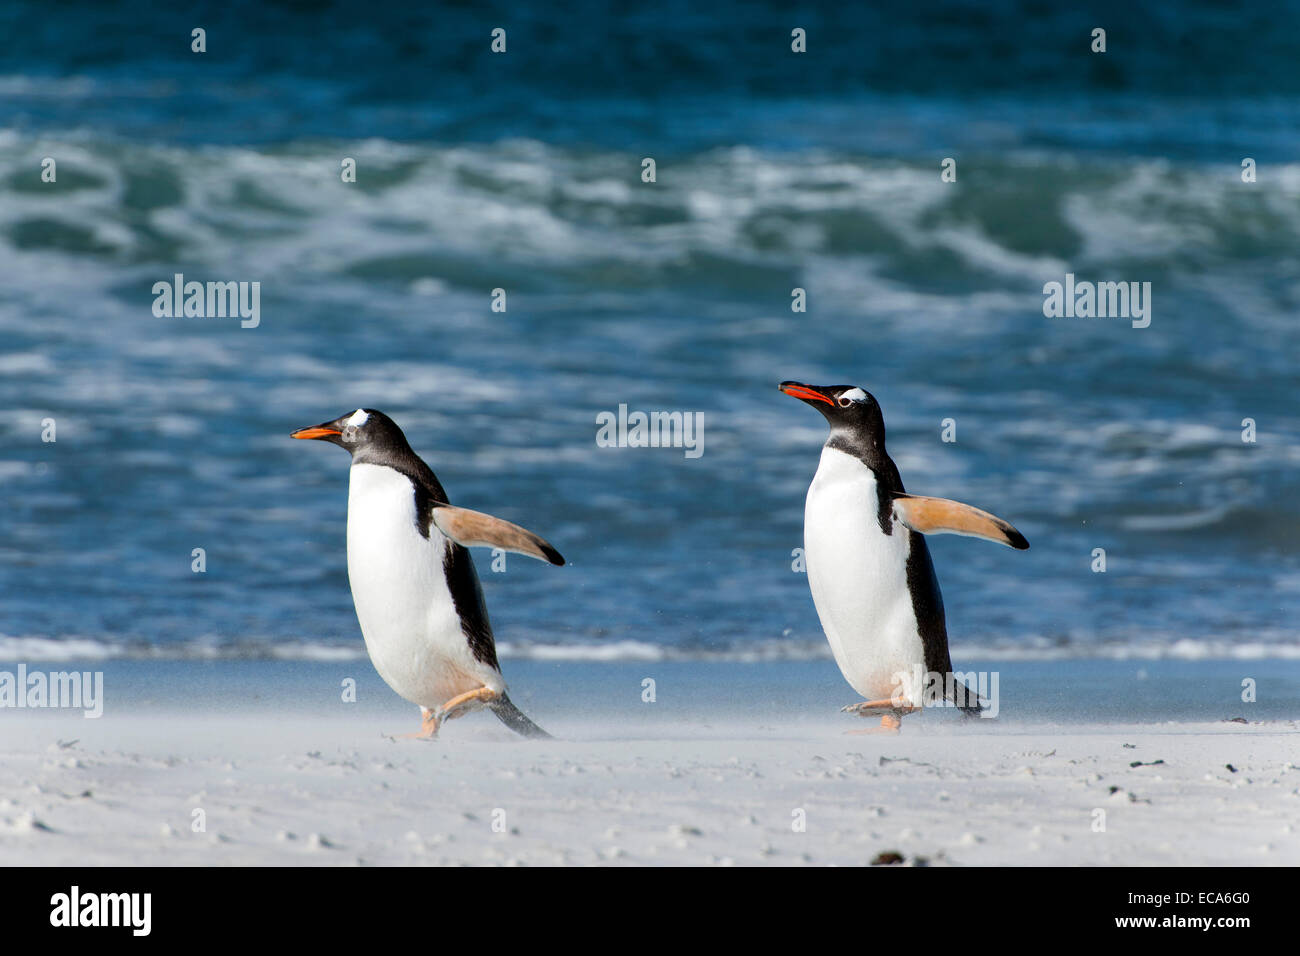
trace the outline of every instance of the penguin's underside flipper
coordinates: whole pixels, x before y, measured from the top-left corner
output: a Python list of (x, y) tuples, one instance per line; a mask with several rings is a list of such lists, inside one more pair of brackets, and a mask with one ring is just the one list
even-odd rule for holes
[(524, 737), (550, 739), (551, 735), (538, 726), (512, 703), (507, 695), (503, 693), (493, 701), (488, 704), (493, 712), (508, 728)]
[(432, 521), (444, 535), (464, 547), (479, 546), (492, 547), (523, 554), (559, 566), (566, 562), (555, 548), (539, 536), (517, 525), (483, 513), (439, 503), (433, 508)]
[(893, 496), (894, 515), (907, 527), (922, 534), (950, 533), (984, 538), (1018, 550), (1029, 548), (1027, 540), (1009, 523), (987, 512), (959, 502), (942, 498), (919, 496), (896, 492)]

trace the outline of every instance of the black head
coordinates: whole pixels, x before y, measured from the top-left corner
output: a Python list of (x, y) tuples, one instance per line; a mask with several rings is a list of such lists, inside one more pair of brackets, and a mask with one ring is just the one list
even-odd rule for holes
[(409, 452), (409, 445), (400, 429), (393, 420), (380, 411), (372, 409), (358, 409), (347, 413), (332, 421), (315, 426), (299, 429), (291, 434), (292, 438), (322, 440), (338, 445), (349, 451), (355, 459), (359, 457), (380, 458), (387, 454)]
[(821, 412), (831, 426), (832, 433), (839, 431), (845, 432), (864, 442), (884, 444), (884, 424), (880, 407), (873, 396), (860, 387), (847, 385), (817, 386), (788, 381), (779, 386), (783, 393), (799, 399)]
[(445, 491), (428, 465), (413, 451), (401, 430), (391, 418), (376, 409), (358, 409), (330, 422), (297, 430), (290, 435), (294, 438), (328, 441), (349, 451), (354, 464), (372, 464), (390, 467), (406, 475), (417, 487), (417, 508), (423, 508), (420, 528), (427, 528), (429, 500), (444, 503), (448, 501)]
[[(873, 396), (860, 387), (847, 385), (817, 386), (788, 381), (779, 386), (782, 392), (797, 398), (821, 412), (830, 425), (830, 433), (825, 446), (856, 457), (870, 468), (884, 491), (902, 492), (904, 488), (896, 466), (885, 450), (885, 428), (880, 407)], [(887, 519), (882, 516), (882, 527)]]

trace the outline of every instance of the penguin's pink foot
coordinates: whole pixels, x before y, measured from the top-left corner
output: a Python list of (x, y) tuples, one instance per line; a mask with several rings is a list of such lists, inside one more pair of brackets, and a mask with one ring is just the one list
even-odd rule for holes
[(890, 710), (897, 714), (907, 714), (912, 712), (915, 708), (905, 704), (901, 705), (892, 698), (872, 701), (865, 701), (843, 707), (841, 712), (866, 716), (873, 716), (864, 712), (870, 710)]
[(480, 702), (486, 703), (495, 700), (501, 696), (499, 692), (484, 686), (474, 690), (459, 695), (444, 703), (433, 715), (434, 719), (439, 722), (461, 716), (469, 705)]
[(441, 720), (436, 713), (422, 706), (421, 708), (422, 724), (421, 731), (405, 734), (390, 736), (389, 740), (410, 739), (418, 739), (431, 740), (436, 738), (440, 726)]
[(900, 733), (901, 727), (901, 718), (898, 712), (881, 715), (881, 726), (865, 729), (845, 731), (845, 735), (872, 735), (881, 734), (896, 735)]

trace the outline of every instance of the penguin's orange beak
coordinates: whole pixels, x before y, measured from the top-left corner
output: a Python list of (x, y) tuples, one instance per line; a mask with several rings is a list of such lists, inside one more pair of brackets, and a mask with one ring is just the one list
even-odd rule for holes
[(341, 431), (332, 428), (321, 426), (314, 426), (312, 427), (303, 428), (291, 433), (290, 437), (297, 439), (318, 439), (330, 436), (341, 435)]
[(809, 386), (794, 382), (784, 382), (779, 387), (782, 392), (796, 398), (807, 401), (819, 401), (834, 406), (834, 402), (828, 397)]

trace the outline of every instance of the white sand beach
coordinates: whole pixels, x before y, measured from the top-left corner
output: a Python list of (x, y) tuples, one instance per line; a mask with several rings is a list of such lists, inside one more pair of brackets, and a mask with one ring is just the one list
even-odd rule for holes
[(188, 709), (165, 699), (108, 707), (100, 720), (74, 713), (8, 711), (0, 715), (0, 859), (4, 864), (321, 865), (446, 864), (491, 865), (863, 865), (889, 853), (912, 865), (1300, 865), (1300, 725), (1294, 720), (1109, 723), (960, 720), (948, 712), (907, 719), (899, 736), (848, 736), (843, 731), (868, 725), (821, 706), (755, 703), (754, 714), (664, 713), (652, 720), (538, 707), (520, 699), (558, 738), (552, 741), (521, 741), (483, 712), (449, 723), (438, 742), (392, 741), (383, 734), (416, 729), (415, 713), (367, 682), (375, 707), (310, 711), (256, 695), (250, 705), (206, 701)]

